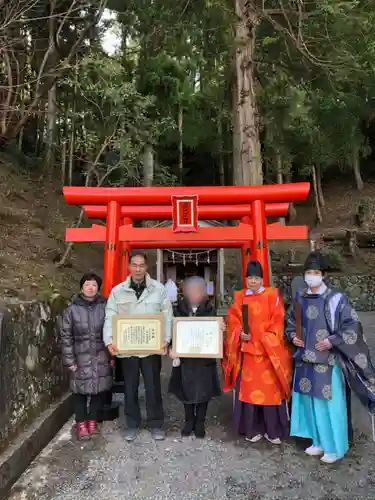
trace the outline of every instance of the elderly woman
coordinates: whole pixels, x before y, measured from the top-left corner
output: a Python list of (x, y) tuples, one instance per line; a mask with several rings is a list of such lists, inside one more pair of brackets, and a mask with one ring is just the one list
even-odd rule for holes
[(103, 342), (102, 333), (105, 316), (105, 300), (99, 293), (102, 281), (100, 277), (93, 273), (87, 273), (80, 280), (80, 293), (64, 313), (61, 332), (61, 339), (63, 363), (71, 371), (71, 389), (74, 394), (74, 409), (77, 427), (77, 436), (79, 440), (88, 439), (97, 432), (98, 413), (103, 403), (103, 394), (111, 388), (112, 381), (110, 361), (110, 357)]
[[(208, 404), (212, 398), (221, 395), (220, 386), (217, 371), (216, 359), (203, 359), (187, 358), (179, 360), (175, 359), (169, 384), (169, 392), (173, 394), (184, 404), (185, 412), (185, 422), (181, 434), (186, 437), (194, 432), (196, 437), (205, 438), (205, 422)], [(176, 307), (175, 316), (180, 317), (203, 317), (216, 316), (216, 312), (210, 303), (207, 295), (206, 284), (203, 278), (194, 275), (183, 283), (183, 297)]]

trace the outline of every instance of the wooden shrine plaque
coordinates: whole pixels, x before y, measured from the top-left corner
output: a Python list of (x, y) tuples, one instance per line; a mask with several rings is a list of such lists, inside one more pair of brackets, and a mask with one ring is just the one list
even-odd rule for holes
[(220, 317), (182, 317), (180, 318), (175, 318), (173, 324), (173, 330), (172, 353), (174, 357), (185, 358), (223, 358), (223, 319)]
[(198, 198), (196, 195), (188, 196), (183, 196), (172, 195), (172, 226), (173, 232), (179, 233), (194, 232), (198, 232)]
[(117, 349), (119, 355), (129, 356), (146, 355), (160, 355), (164, 353), (164, 313), (157, 315), (120, 315), (112, 317), (113, 337), (113, 342)]

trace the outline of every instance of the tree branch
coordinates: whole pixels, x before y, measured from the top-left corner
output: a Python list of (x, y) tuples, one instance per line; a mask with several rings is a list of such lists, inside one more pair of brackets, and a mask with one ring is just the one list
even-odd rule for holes
[[(25, 110), (24, 114), (16, 124), (8, 129), (3, 135), (6, 139), (10, 139), (16, 136), (21, 129), (27, 122), (37, 106), (41, 98), (45, 96), (46, 94), (61, 75), (70, 67), (71, 61), (78, 49), (82, 44), (88, 33), (93, 26), (98, 23), (102, 15), (106, 5), (106, 0), (102, 0), (99, 8), (93, 20), (87, 24), (76, 41), (71, 48), (67, 56), (57, 67), (51, 75), (47, 74), (43, 74), (51, 50), (51, 46), (49, 46), (45, 54), (38, 74), (37, 85), (37, 89), (32, 100), (30, 102)], [(45, 80), (43, 84), (39, 83), (43, 80)], [(55, 48), (53, 43), (52, 48)]]
[[(89, 186), (92, 174), (95, 172), (101, 156), (113, 138), (117, 129), (118, 121), (116, 125), (113, 132), (110, 136), (106, 138), (98, 152), (92, 165), (89, 169), (86, 175), (85, 187)], [(57, 268), (64, 266), (74, 246), (74, 242), (69, 242), (66, 247), (66, 250), (61, 258), (56, 264)], [(117, 166), (108, 169), (108, 170), (98, 182), (97, 186), (100, 187), (105, 181), (112, 172), (118, 168)], [(84, 210), (82, 208), (79, 217), (76, 223), (73, 227), (78, 228), (82, 223), (84, 214)]]

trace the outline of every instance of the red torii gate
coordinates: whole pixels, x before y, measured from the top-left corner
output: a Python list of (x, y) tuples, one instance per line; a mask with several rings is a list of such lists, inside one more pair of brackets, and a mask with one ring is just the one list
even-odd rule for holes
[[(128, 257), (132, 248), (236, 248), (242, 248), (242, 268), (244, 272), (248, 260), (252, 257), (260, 261), (264, 270), (265, 285), (269, 285), (268, 250), (267, 240), (299, 240), (308, 238), (308, 229), (304, 226), (285, 227), (278, 223), (266, 225), (266, 216), (286, 216), (289, 202), (306, 200), (309, 192), (309, 182), (269, 186), (187, 187), (103, 188), (75, 187), (64, 187), (63, 191), (66, 202), (72, 205), (85, 205), (84, 210), (90, 218), (106, 218), (106, 226), (94, 225), (90, 228), (70, 228), (66, 230), (66, 241), (83, 242), (105, 241), (103, 294), (107, 296), (116, 283), (125, 279), (127, 272)], [(198, 228), (198, 219), (241, 219), (238, 227)], [(131, 223), (138, 219), (151, 220), (172, 219), (174, 228), (134, 228)]]
[[(244, 222), (251, 219), (247, 216), (251, 215), (251, 205), (217, 205), (213, 206), (209, 205), (198, 206), (198, 219), (208, 220), (213, 219), (217, 220), (240, 219)], [(172, 206), (122, 206), (121, 210), (122, 224), (132, 224), (133, 220), (169, 220), (173, 219), (173, 213)], [(288, 215), (289, 203), (276, 203), (274, 204), (265, 204), (265, 210), (266, 216), (275, 217), (280, 217)], [(121, 247), (120, 251), (119, 282), (124, 281), (127, 275), (129, 250), (125, 242), (120, 242)], [(220, 247), (219, 242), (195, 242), (184, 240), (183, 242), (179, 241), (175, 241), (168, 244), (169, 248), (209, 247), (214, 246)], [(95, 218), (106, 219), (107, 215), (107, 206), (92, 206), (88, 205), (83, 207), (86, 215), (90, 218)], [(249, 241), (246, 241), (242, 248), (244, 256), (242, 273), (245, 277), (246, 268), (246, 264), (250, 254)], [(103, 242), (103, 226), (95, 227), (93, 224), (92, 238), (97, 238)], [(162, 244), (158, 237), (157, 241), (143, 243), (143, 248), (159, 248)], [(72, 236), (72, 241), (74, 241), (75, 234), (69, 232)], [(233, 247), (233, 242), (227, 246)], [(87, 241), (85, 236), (82, 241)], [(137, 247), (136, 243), (133, 248)]]

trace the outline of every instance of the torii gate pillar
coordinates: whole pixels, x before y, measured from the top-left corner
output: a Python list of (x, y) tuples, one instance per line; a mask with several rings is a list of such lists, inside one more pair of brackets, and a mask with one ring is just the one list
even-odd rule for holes
[[(125, 281), (129, 274), (129, 262), (132, 250), (130, 243), (127, 241), (121, 241), (120, 244), (119, 268), (118, 279), (118, 283), (121, 283)], [(132, 219), (128, 217), (123, 217), (121, 221), (121, 226), (126, 226), (131, 227), (133, 223)]]
[(116, 201), (110, 201), (108, 205), (106, 225), (106, 241), (104, 253), (104, 269), (103, 296), (108, 297), (110, 292), (117, 282), (118, 278), (118, 265), (120, 253), (119, 237), (120, 217), (121, 205)]
[[(252, 242), (249, 240), (248, 244), (241, 246), (241, 250), (242, 282), (244, 289), (246, 286), (247, 263), (250, 261), (252, 257), (251, 244)], [(240, 222), (244, 224), (251, 224), (251, 218), (248, 216), (246, 216), (242, 218)]]
[(270, 286), (269, 266), (268, 257), (268, 250), (267, 231), (265, 209), (264, 201), (259, 200), (252, 201), (252, 222), (254, 238), (253, 241), (253, 258), (261, 263), (263, 270), (263, 276), (265, 286)]

